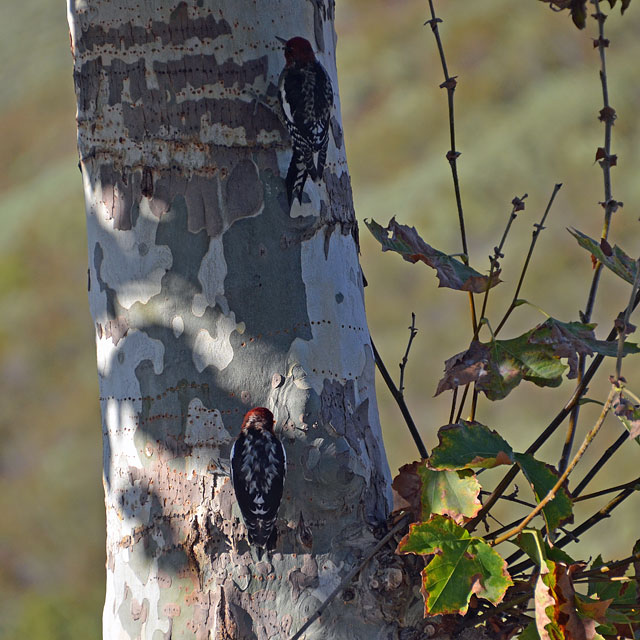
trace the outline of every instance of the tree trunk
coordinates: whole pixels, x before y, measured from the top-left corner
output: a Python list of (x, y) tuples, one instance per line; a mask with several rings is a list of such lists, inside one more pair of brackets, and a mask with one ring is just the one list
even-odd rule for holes
[[(334, 49), (333, 2), (163, 1), (142, 4), (133, 0), (68, 0), (78, 111), (78, 144), (86, 201), (89, 255), (89, 300), (95, 325), (102, 412), (107, 529), (107, 590), (103, 621), (104, 638), (197, 638), (282, 639), (289, 638), (375, 543), (390, 510), (390, 488), (374, 393), (374, 365), (364, 310), (357, 232), (341, 128)], [(284, 181), (291, 153), (290, 140), (278, 117), (276, 86), (285, 59), (277, 38), (296, 35), (308, 38), (331, 77), (335, 94), (327, 167), (322, 185), (307, 181), (303, 203), (288, 207)], [(271, 407), (289, 460), (275, 552), (257, 562), (249, 549), (228, 475), (228, 456), (245, 412), (253, 406)], [(306, 638), (397, 638), (400, 629), (420, 622), (421, 606), (408, 579), (399, 571), (403, 561), (385, 549), (310, 629)]]

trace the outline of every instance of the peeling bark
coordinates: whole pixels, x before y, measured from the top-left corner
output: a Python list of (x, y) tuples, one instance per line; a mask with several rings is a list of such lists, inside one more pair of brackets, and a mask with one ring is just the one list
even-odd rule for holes
[[(375, 402), (373, 359), (365, 315), (357, 246), (358, 238), (341, 130), (334, 51), (333, 1), (251, 3), (245, 0), (138, 3), (133, 0), (70, 0), (69, 11), (78, 111), (78, 146), (86, 199), (91, 312), (95, 323), (102, 413), (107, 524), (107, 591), (103, 620), (104, 638), (285, 639), (295, 632), (374, 543), (384, 528), (390, 505), (390, 481)], [(328, 158), (323, 184), (307, 183), (302, 205), (287, 206), (284, 179), (292, 150), (277, 113), (276, 84), (284, 59), (276, 35), (309, 37), (330, 74), (336, 94)], [(263, 404), (273, 409), (289, 461), (276, 551), (257, 564), (249, 550), (228, 475), (228, 455), (246, 409)], [(373, 559), (351, 587), (340, 596), (308, 633), (306, 638), (409, 638), (422, 627), (422, 605), (402, 568), (406, 561), (386, 551)]]

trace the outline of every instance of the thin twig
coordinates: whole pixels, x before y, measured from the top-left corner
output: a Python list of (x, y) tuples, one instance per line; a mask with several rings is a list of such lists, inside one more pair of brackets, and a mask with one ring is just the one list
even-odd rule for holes
[[(513, 222), (517, 216), (517, 212), (524, 209), (524, 201), (529, 195), (525, 193), (521, 198), (515, 197), (512, 201), (512, 208), (510, 212), (508, 220), (499, 245), (494, 248), (494, 255), (489, 257), (490, 263), (490, 267), (488, 283), (491, 283), (493, 274), (499, 267), (499, 260), (504, 257), (503, 250), (506, 239)], [(480, 318), (477, 331), (474, 333), (473, 340), (477, 340), (482, 321), (485, 317), (489, 294), (491, 288), (488, 284), (484, 294)]]
[[(536, 507), (533, 503), (519, 499), (512, 495), (501, 495), (500, 499), (508, 501), (522, 505), (531, 508)], [(490, 492), (481, 489), (480, 494), (481, 496), (490, 495)]]
[(640, 491), (640, 476), (632, 481), (619, 485), (605, 489), (581, 496), (572, 498), (574, 503), (588, 500), (612, 493), (618, 491), (629, 488), (635, 488)]
[(457, 385), (453, 390), (451, 407), (450, 412), (449, 420), (449, 424), (453, 424), (454, 423), (454, 419), (457, 399), (458, 391), (459, 386), (458, 388)]
[(613, 455), (616, 451), (626, 443), (629, 438), (629, 433), (625, 429), (615, 442), (610, 446), (606, 450), (597, 460), (572, 492), (574, 500), (579, 496), (599, 471), (603, 469), (604, 465)]
[(459, 423), (461, 416), (465, 403), (469, 388), (470, 388), (470, 383), (468, 383), (465, 386), (458, 410), (455, 420), (455, 424)]
[[(600, 112), (599, 118), (604, 124), (604, 145), (598, 152), (596, 156), (603, 171), (604, 193), (604, 200), (602, 204), (605, 211), (601, 238), (604, 242), (608, 238), (612, 214), (620, 204), (613, 199), (611, 181), (611, 167), (615, 157), (611, 155), (611, 141), (613, 124), (616, 117), (615, 110), (610, 107), (609, 100), (605, 50), (610, 41), (605, 38), (604, 25), (607, 16), (601, 11), (598, 0), (592, 0), (596, 11), (593, 15), (598, 24), (598, 39), (593, 43), (597, 45), (601, 63), (600, 76), (603, 100), (603, 108)], [(558, 467), (559, 471), (563, 471), (570, 457), (579, 417), (580, 405), (575, 405), (572, 410), (563, 448)], [(581, 315), (582, 322), (589, 323), (592, 316), (602, 270), (602, 263), (598, 262), (593, 275), (585, 310)], [(584, 372), (586, 360), (584, 355), (580, 355), (578, 366), (577, 384), (580, 384)]]
[(370, 559), (374, 556), (387, 544), (390, 539), (408, 523), (410, 516), (407, 514), (385, 535), (365, 557), (359, 565), (351, 570), (337, 587), (333, 590), (322, 604), (318, 608), (315, 612), (295, 634), (289, 640), (298, 640), (307, 629), (321, 616), (324, 611), (340, 592), (344, 590), (359, 573)]
[(380, 373), (396, 402), (403, 416), (420, 454), (421, 458), (424, 459), (428, 457), (428, 453), (414, 422), (403, 396), (396, 387), (374, 344), (372, 339), (371, 344), (376, 364)]
[(539, 235), (544, 228), (544, 224), (549, 213), (556, 195), (562, 186), (562, 183), (554, 184), (554, 188), (543, 215), (539, 223), (534, 225), (534, 230), (532, 234), (532, 239), (530, 245), (513, 298), (505, 314), (495, 330), (494, 335), (497, 335), (506, 322), (508, 318), (517, 305), (521, 288)]
[(586, 436), (581, 446), (576, 454), (565, 470), (560, 476), (555, 485), (530, 513), (526, 516), (518, 526), (494, 540), (492, 545), (497, 545), (522, 531), (522, 530), (550, 501), (554, 499), (557, 492), (562, 486), (573, 469), (582, 457), (590, 444), (600, 429), (608, 413), (618, 388), (615, 384), (612, 387), (599, 417), (594, 426)]
[[(456, 148), (455, 133), (454, 100), (454, 94), (457, 82), (455, 75), (450, 77), (438, 25), (443, 21), (436, 17), (433, 0), (429, 0), (429, 5), (431, 17), (425, 24), (429, 24), (435, 37), (445, 81), (439, 86), (447, 89), (450, 142), (450, 149), (446, 155), (451, 169), (456, 201), (463, 253), (463, 262), (469, 265), (469, 253), (466, 236), (465, 225), (457, 166), (457, 159), (460, 155)], [(473, 333), (477, 332), (477, 319), (473, 293), (469, 292), (469, 298)]]
[(408, 328), (410, 333), (406, 350), (402, 360), (399, 365), (400, 370), (399, 387), (398, 391), (402, 395), (404, 395), (404, 376), (410, 350), (413, 341), (418, 331), (415, 327), (415, 313), (412, 312), (411, 315), (412, 319), (411, 324)]

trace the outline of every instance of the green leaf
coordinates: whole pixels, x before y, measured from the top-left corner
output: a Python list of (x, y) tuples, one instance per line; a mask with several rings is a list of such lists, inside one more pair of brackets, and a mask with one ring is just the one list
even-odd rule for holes
[(587, 250), (599, 261), (606, 267), (623, 279), (633, 285), (636, 273), (636, 261), (629, 256), (621, 249), (616, 245), (610, 251), (611, 255), (606, 255), (600, 245), (600, 242), (595, 240), (575, 229), (569, 229), (569, 231), (577, 240), (580, 245)]
[(476, 476), (471, 471), (437, 470), (427, 469), (426, 465), (419, 468), (418, 472), (422, 479), (422, 517), (425, 521), (432, 513), (451, 517), (457, 524), (463, 524), (466, 519), (474, 518), (482, 506), (478, 498), (481, 488)]
[(518, 636), (518, 640), (541, 640), (537, 630), (535, 622), (531, 622)]
[[(532, 455), (516, 453), (514, 457), (532, 487), (536, 499), (539, 503), (554, 486), (558, 479), (558, 474), (552, 466), (536, 460)], [(563, 485), (557, 492), (554, 498), (541, 510), (549, 531), (553, 531), (559, 526), (573, 520), (572, 502), (566, 489)]]
[(430, 467), (434, 469), (451, 469), (492, 468), (500, 464), (513, 464), (513, 452), (509, 444), (495, 431), (479, 423), (463, 421), (459, 424), (448, 425), (441, 428), (438, 433), (439, 444), (433, 449), (428, 461)]
[(422, 591), (425, 602), (425, 617), (441, 614), (463, 614), (467, 611), (471, 595), (474, 594), (495, 604), (501, 601), (507, 589), (513, 583), (506, 569), (506, 563), (482, 538), (472, 537), (465, 529), (446, 517), (434, 514), (428, 522), (411, 525), (409, 533), (399, 542), (397, 553), (414, 553), (420, 555), (434, 555), (422, 573), (423, 580)]
[(382, 244), (382, 251), (393, 251), (400, 254), (405, 260), (413, 263), (420, 261), (435, 269), (439, 282), (439, 286), (476, 293), (484, 293), (488, 287), (492, 287), (500, 283), (499, 271), (494, 271), (489, 282), (489, 276), (483, 275), (457, 259), (433, 248), (421, 238), (414, 227), (398, 224), (393, 217), (385, 229), (373, 220), (365, 222), (371, 233)]
[(466, 519), (473, 518), (482, 506), (479, 500), (480, 486), (472, 471), (433, 470), (428, 468), (425, 460), (402, 466), (393, 481), (392, 486), (394, 493), (394, 510), (412, 511), (415, 520), (426, 520), (434, 513), (449, 516), (460, 524)]
[[(472, 342), (468, 350), (449, 358), (445, 363), (445, 372), (437, 387), (436, 394), (473, 382), (478, 391), (483, 391), (490, 400), (504, 399), (523, 379), (542, 387), (561, 385), (563, 374), (568, 367), (561, 361), (566, 357), (569, 370), (567, 377), (572, 379), (577, 375), (580, 356), (589, 357), (595, 353), (615, 357), (617, 353), (617, 342), (597, 340), (593, 331), (596, 325), (574, 322), (565, 323), (550, 317), (543, 323), (519, 337), (507, 340), (494, 340), (488, 343)], [(625, 343), (623, 353), (627, 354), (640, 352), (640, 348), (634, 343)]]

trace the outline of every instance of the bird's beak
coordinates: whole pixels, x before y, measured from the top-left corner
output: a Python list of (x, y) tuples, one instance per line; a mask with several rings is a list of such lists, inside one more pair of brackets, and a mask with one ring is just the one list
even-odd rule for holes
[(282, 44), (286, 44), (287, 40), (278, 36), (275, 36), (277, 40), (281, 42)]

